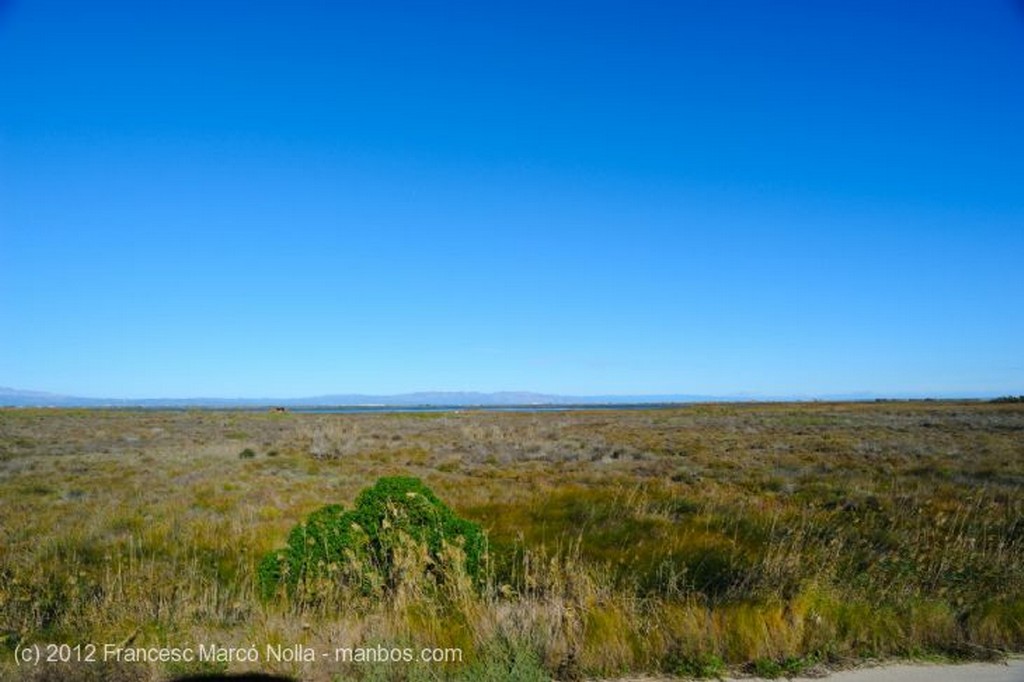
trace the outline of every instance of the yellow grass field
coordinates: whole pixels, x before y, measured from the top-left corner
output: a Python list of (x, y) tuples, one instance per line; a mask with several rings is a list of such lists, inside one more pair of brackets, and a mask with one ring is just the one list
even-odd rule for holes
[[(263, 670), (309, 680), (576, 679), (650, 673), (698, 677), (740, 672), (775, 677), (885, 657), (986, 659), (1024, 650), (1024, 404), (918, 402), (691, 405), (665, 409), (528, 413), (276, 414), (244, 411), (0, 410), (0, 680), (161, 680), (201, 672)], [(267, 553), (284, 546), (292, 529), (325, 504), (352, 506), (359, 492), (391, 476), (417, 477), (460, 517), (479, 523), (488, 535), (487, 561), (481, 580), (471, 581), (459, 564), (412, 553), (399, 582), (370, 593), (338, 585), (313, 599), (261, 594), (258, 569)], [(334, 660), (338, 650), (410, 649), (414, 661)], [(123, 650), (199, 650), (204, 660), (129, 661)], [(257, 651), (257, 660), (226, 660), (210, 648)], [(442, 652), (444, 661), (421, 661), (422, 650)]]

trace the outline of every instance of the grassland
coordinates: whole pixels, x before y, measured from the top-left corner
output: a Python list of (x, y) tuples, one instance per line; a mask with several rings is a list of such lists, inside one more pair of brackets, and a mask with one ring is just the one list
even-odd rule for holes
[[(257, 667), (309, 679), (576, 679), (646, 672), (708, 677), (729, 669), (774, 676), (871, 657), (991, 657), (1024, 650), (1024, 404), (916, 403), (705, 405), (646, 411), (328, 415), (203, 411), (0, 410), (0, 679), (159, 680), (189, 672)], [(418, 476), (458, 513), (486, 528), (491, 549), (485, 586), (476, 590), (455, 574), (436, 591), (415, 582), (378, 600), (339, 592), (315, 602), (260, 598), (256, 577), (259, 560), (312, 511), (330, 502), (351, 505), (357, 494), (383, 476)], [(104, 663), (16, 667), (13, 654), (19, 645), (49, 643), (130, 643), (135, 646), (304, 644), (319, 649), (385, 645), (462, 649), (462, 663), (371, 665), (327, 663), (138, 664)]]

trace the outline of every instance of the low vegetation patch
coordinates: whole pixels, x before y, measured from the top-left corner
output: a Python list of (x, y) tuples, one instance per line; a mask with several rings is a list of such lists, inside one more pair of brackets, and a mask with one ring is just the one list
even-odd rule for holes
[(327, 505), (310, 514), (304, 523), (295, 526), (289, 535), (287, 547), (269, 552), (260, 563), (258, 571), (261, 595), (268, 599), (285, 587), (288, 597), (300, 603), (320, 603), (328, 600), (356, 596), (386, 598), (409, 586), (434, 588), (452, 574), (464, 572), (479, 585), (482, 581), (486, 552), (485, 537), (479, 525), (459, 517), (416, 477), (384, 477), (358, 495), (354, 509), (346, 511), (342, 505)]

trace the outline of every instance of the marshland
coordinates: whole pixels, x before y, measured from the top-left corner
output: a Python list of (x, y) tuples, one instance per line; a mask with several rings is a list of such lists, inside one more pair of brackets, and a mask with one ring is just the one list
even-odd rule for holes
[[(0, 679), (163, 680), (186, 674), (259, 669), (309, 680), (560, 679), (608, 678), (643, 673), (690, 677), (751, 673), (771, 678), (886, 658), (989, 659), (1024, 650), (1024, 405), (1015, 402), (918, 402), (703, 404), (644, 410), (591, 410), (531, 413), (466, 411), (377, 414), (313, 414), (222, 411), (0, 409)], [(329, 577), (302, 591), (267, 585), (260, 568), (325, 504), (353, 511), (362, 492), (392, 477), (417, 478), (456, 517), (481, 530), (486, 542), (479, 564), (468, 568), (465, 538), (447, 537), (440, 551), (419, 548), (410, 534), (402, 568), (376, 584)], [(21, 648), (55, 643), (164, 647), (306, 647), (318, 651), (379, 646), (459, 651), (459, 660), (379, 663), (278, 661), (110, 661), (15, 665)]]

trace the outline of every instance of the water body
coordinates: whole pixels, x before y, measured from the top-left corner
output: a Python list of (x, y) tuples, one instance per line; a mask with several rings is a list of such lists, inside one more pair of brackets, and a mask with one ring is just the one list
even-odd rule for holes
[(416, 406), (376, 405), (305, 407), (287, 407), (287, 411), (292, 413), (309, 414), (362, 414), (474, 412), (516, 412), (527, 413), (605, 410), (650, 410), (681, 406), (685, 403), (607, 403), (609, 404), (521, 405), (460, 405), (438, 406), (434, 405)]

